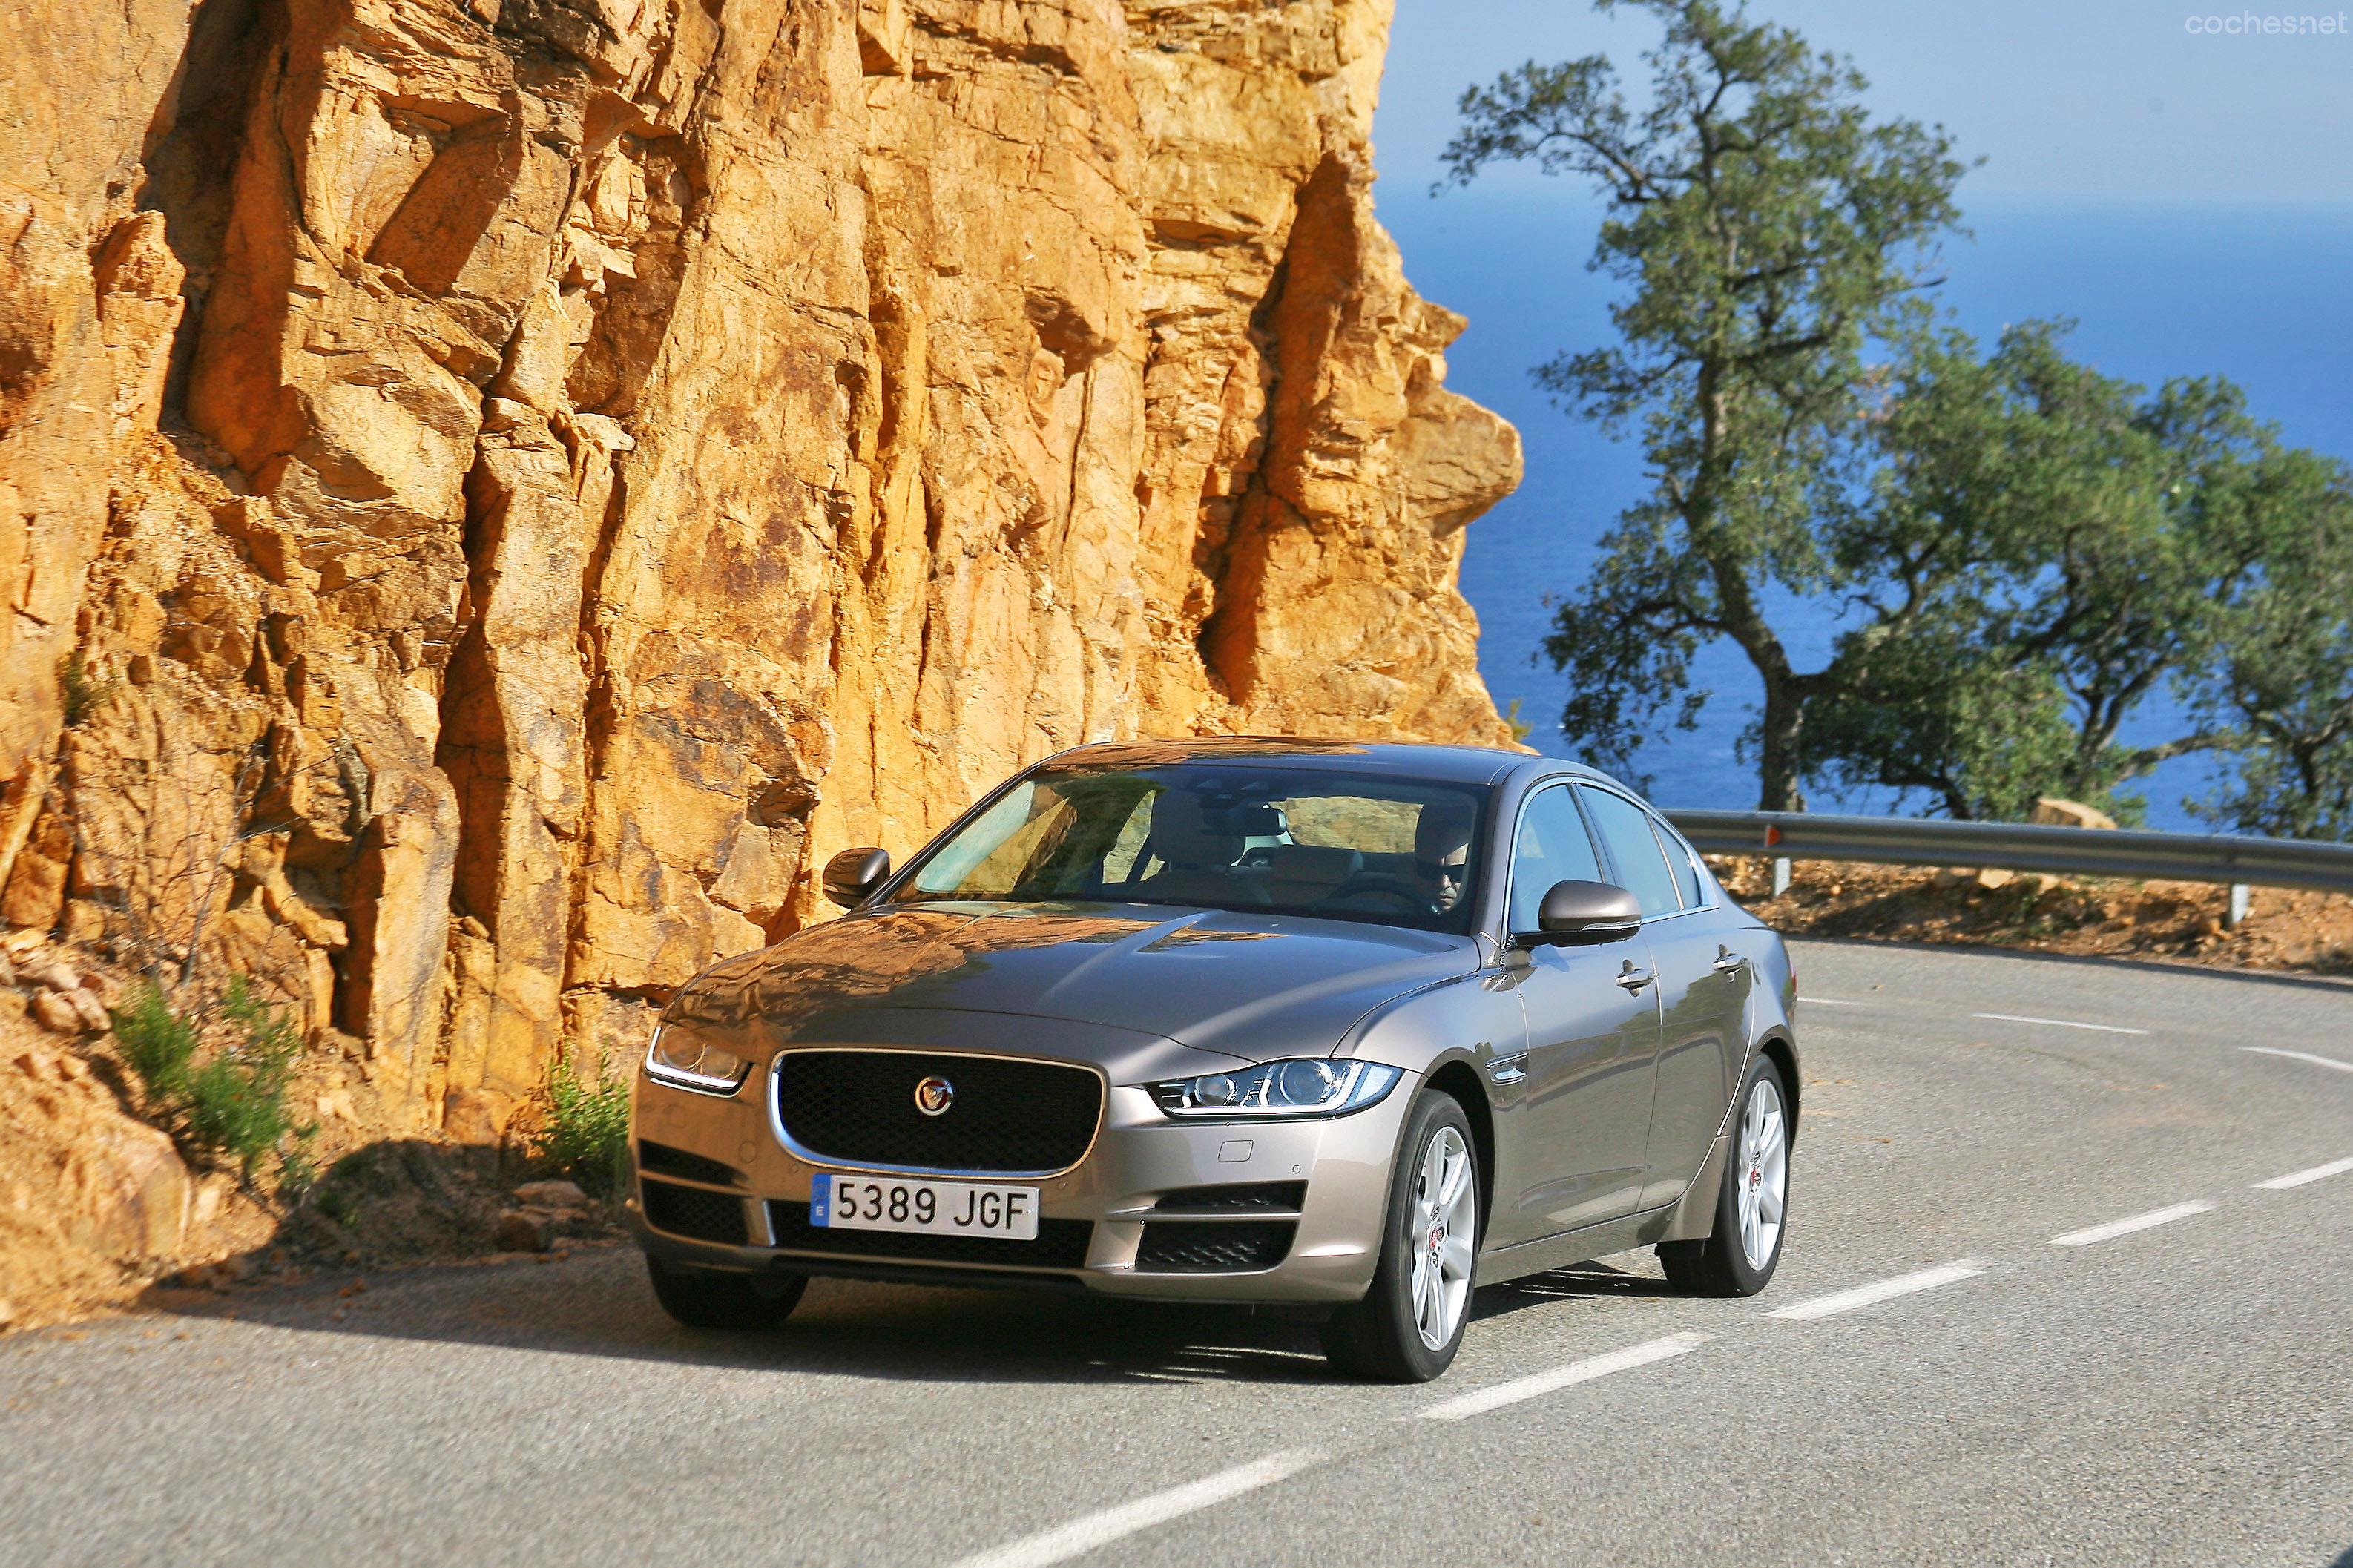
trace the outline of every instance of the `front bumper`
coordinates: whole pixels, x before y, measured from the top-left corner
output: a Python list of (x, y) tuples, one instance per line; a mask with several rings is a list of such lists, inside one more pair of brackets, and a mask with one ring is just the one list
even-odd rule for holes
[[(1409, 1074), (1374, 1107), (1324, 1120), (1211, 1122), (1171, 1120), (1141, 1087), (1111, 1087), (1100, 1135), (1079, 1165), (1038, 1181), (969, 1172), (973, 1181), (1037, 1185), (1043, 1221), (1082, 1221), (1091, 1226), (1082, 1265), (1039, 1268), (1015, 1262), (955, 1263), (883, 1252), (821, 1251), (822, 1233), (780, 1245), (772, 1201), (805, 1205), (818, 1171), (859, 1173), (858, 1167), (803, 1159), (776, 1140), (763, 1100), (765, 1074), (755, 1072), (744, 1089), (729, 1099), (675, 1089), (640, 1074), (633, 1104), (628, 1225), (642, 1248), (669, 1261), (713, 1268), (956, 1283), (1072, 1283), (1112, 1296), (1229, 1302), (1334, 1304), (1360, 1300), (1372, 1281), (1401, 1126), (1419, 1081)], [(1272, 1267), (1173, 1272), (1138, 1262), (1147, 1223), (1205, 1225), (1296, 1224), (1287, 1250)], [(744, 1245), (729, 1245), (664, 1228), (649, 1217), (647, 1180), (705, 1194), (689, 1205), (708, 1214), (723, 1198), (742, 1204)], [(1163, 1197), (1180, 1190), (1303, 1182), (1304, 1193), (1296, 1210), (1209, 1215), (1191, 1207), (1179, 1215), (1154, 1213)], [(682, 1175), (677, 1161), (640, 1174), (638, 1152), (647, 1142), (719, 1163), (742, 1176), (739, 1182)], [(666, 1194), (663, 1211), (682, 1206)]]

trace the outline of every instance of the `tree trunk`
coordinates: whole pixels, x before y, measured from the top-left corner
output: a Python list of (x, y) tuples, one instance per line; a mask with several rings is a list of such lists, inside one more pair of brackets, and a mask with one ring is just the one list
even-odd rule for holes
[(1791, 689), (1791, 682), (1767, 675), (1765, 681), (1765, 700), (1759, 725), (1760, 752), (1760, 797), (1757, 809), (1770, 811), (1801, 811), (1806, 809), (1798, 774), (1798, 741), (1803, 715), (1802, 698)]

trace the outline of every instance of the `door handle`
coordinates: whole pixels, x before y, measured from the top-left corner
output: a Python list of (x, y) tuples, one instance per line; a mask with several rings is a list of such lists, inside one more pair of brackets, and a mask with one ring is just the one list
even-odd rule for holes
[(1713, 963), (1713, 968), (1715, 973), (1730, 975), (1736, 974), (1747, 963), (1743, 955), (1734, 953), (1720, 946), (1719, 954)]
[(1652, 976), (1650, 972), (1633, 969), (1629, 960), (1626, 967), (1615, 979), (1616, 984), (1632, 993), (1638, 993), (1651, 982)]

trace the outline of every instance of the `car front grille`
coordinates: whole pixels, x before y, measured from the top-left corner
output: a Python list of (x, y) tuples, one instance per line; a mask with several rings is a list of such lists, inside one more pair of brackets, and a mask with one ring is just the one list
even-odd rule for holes
[(1173, 1222), (1146, 1222), (1134, 1263), (1136, 1272), (1206, 1274), (1260, 1271), (1281, 1264), (1292, 1246), (1297, 1225), (1293, 1221)]
[(1016, 1268), (1075, 1268), (1084, 1266), (1092, 1240), (1092, 1222), (1084, 1220), (1040, 1218), (1038, 1237), (1033, 1240), (887, 1232), (812, 1226), (808, 1220), (808, 1204), (774, 1199), (768, 1205), (770, 1224), (776, 1247), (897, 1261), (944, 1262)]
[[(780, 1058), (775, 1078), (776, 1109), (784, 1130), (797, 1149), (818, 1158), (846, 1163), (983, 1173), (1047, 1173), (1067, 1169), (1085, 1155), (1103, 1111), (1103, 1079), (1091, 1069), (1064, 1065), (953, 1054), (847, 1049), (791, 1051)], [(954, 1094), (944, 1112), (926, 1116), (915, 1104), (916, 1085), (930, 1077), (946, 1080)]]
[(691, 1238), (733, 1246), (745, 1245), (747, 1237), (744, 1201), (727, 1194), (640, 1178), (646, 1222), (655, 1229)]

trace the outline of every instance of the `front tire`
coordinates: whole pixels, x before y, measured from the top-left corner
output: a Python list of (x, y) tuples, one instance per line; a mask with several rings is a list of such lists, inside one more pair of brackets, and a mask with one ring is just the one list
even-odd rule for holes
[(694, 1328), (733, 1331), (775, 1329), (782, 1327), (806, 1291), (807, 1277), (796, 1274), (752, 1274), (708, 1269), (668, 1263), (649, 1255), (646, 1259), (652, 1289), (662, 1309), (680, 1324)]
[(1712, 1234), (1706, 1239), (1662, 1243), (1656, 1249), (1669, 1283), (1683, 1293), (1724, 1297), (1751, 1297), (1765, 1289), (1777, 1268), (1786, 1234), (1790, 1129), (1786, 1111), (1788, 1097), (1778, 1067), (1761, 1053), (1745, 1083), (1720, 1188)]
[(1383, 1232), (1384, 1243), (1371, 1287), (1363, 1300), (1336, 1310), (1323, 1327), (1323, 1343), (1335, 1370), (1383, 1382), (1427, 1383), (1442, 1373), (1455, 1358), (1468, 1321), (1481, 1213), (1478, 1168), (1470, 1124), (1461, 1103), (1442, 1092), (1424, 1089), (1413, 1106), (1400, 1147), (1406, 1157), (1393, 1175)]

